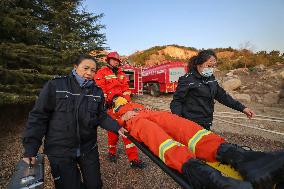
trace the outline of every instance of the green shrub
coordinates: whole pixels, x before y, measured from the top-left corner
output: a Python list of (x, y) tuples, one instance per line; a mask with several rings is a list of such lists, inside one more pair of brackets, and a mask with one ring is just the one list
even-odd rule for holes
[(0, 76), (1, 84), (7, 84), (11, 85), (15, 84), (16, 85), (27, 84), (31, 84), (42, 85), (48, 80), (54, 77), (51, 75), (35, 73), (27, 73), (23, 72), (20, 70), (13, 70), (1, 69), (0, 72)]
[(18, 104), (29, 104), (33, 103), (36, 99), (37, 97), (36, 95), (30, 96), (26, 96), (13, 93), (8, 93), (0, 92), (0, 105)]

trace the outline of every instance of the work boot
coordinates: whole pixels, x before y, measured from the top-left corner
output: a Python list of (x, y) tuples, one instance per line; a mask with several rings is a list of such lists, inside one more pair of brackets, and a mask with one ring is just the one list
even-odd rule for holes
[(204, 189), (202, 188), (211, 189), (253, 189), (251, 183), (244, 181), (238, 180), (231, 178), (222, 176), (222, 174), (217, 170), (204, 163), (200, 160), (192, 158), (187, 161), (187, 162), (183, 164), (182, 171), (183, 174), (187, 180), (192, 186), (195, 189)]
[(236, 145), (225, 143), (221, 144), (218, 150), (216, 159), (222, 163), (229, 164), (239, 171), (244, 178), (246, 180), (252, 183), (255, 189), (272, 188), (275, 183), (279, 183), (283, 179), (284, 171), (284, 152), (278, 152), (268, 153), (257, 151), (246, 150)]
[(107, 158), (108, 161), (115, 163), (117, 162), (117, 156), (116, 155), (112, 153), (108, 153)]
[(140, 160), (133, 160), (131, 161), (130, 162), (130, 167), (133, 168), (137, 168), (142, 169), (146, 167), (146, 164)]

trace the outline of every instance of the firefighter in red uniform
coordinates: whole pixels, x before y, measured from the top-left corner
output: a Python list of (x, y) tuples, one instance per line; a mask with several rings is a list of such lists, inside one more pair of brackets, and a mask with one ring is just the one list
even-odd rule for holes
[[(123, 97), (114, 97), (114, 106), (111, 116), (116, 119), (121, 126), (125, 127), (134, 138), (148, 146), (150, 150), (164, 162), (168, 166), (175, 169), (184, 175), (187, 180), (196, 188), (204, 188), (219, 189), (271, 189), (274, 184), (279, 182), (283, 179), (284, 173), (284, 153), (280, 152), (266, 153), (246, 150), (236, 145), (226, 143), (224, 139), (210, 131), (205, 129), (196, 123), (168, 112), (147, 110), (143, 105), (135, 103), (129, 102)], [(226, 164), (229, 164), (239, 171), (244, 178), (244, 182), (233, 178), (223, 177), (220, 172), (216, 170), (199, 160), (200, 159), (209, 162), (214, 162), (219, 161)]]
[[(129, 89), (128, 80), (125, 74), (119, 66), (121, 62), (119, 54), (116, 52), (111, 52), (107, 55), (106, 59), (108, 66), (103, 67), (97, 71), (96, 75), (95, 75), (94, 79), (99, 87), (101, 87), (105, 95), (107, 107), (111, 107), (113, 97), (116, 95), (122, 96), (128, 100), (130, 100), (131, 91)], [(132, 168), (145, 168), (145, 163), (144, 163), (138, 159), (138, 153), (137, 148), (131, 141), (126, 138), (122, 138), (125, 146), (125, 150), (129, 160)], [(108, 141), (109, 149), (108, 160), (115, 162), (117, 158), (116, 153), (116, 148), (118, 140), (118, 135), (112, 132), (108, 132)]]

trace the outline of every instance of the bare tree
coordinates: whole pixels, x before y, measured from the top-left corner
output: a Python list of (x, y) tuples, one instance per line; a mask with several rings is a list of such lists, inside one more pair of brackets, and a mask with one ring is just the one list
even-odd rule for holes
[(247, 50), (251, 52), (255, 52), (256, 48), (256, 46), (249, 41), (246, 41), (244, 42), (239, 45), (239, 49), (242, 50)]

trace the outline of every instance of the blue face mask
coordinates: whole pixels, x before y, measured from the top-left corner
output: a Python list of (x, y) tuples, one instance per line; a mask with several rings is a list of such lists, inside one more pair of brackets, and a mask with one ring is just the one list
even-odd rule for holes
[(212, 76), (214, 72), (214, 68), (204, 68), (202, 72), (202, 76), (207, 77), (208, 77)]

